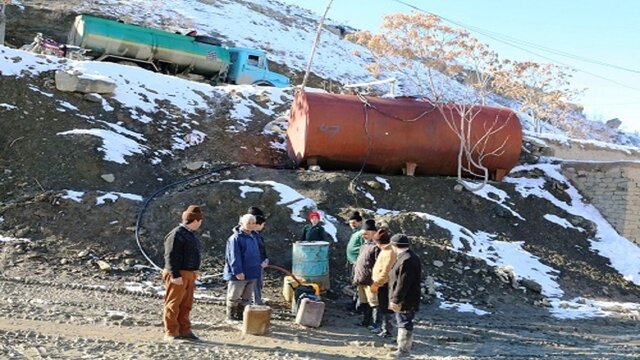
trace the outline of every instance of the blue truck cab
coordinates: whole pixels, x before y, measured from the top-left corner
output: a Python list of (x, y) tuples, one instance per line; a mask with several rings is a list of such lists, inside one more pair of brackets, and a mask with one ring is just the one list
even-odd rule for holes
[(234, 84), (245, 84), (280, 87), (288, 87), (291, 81), (285, 76), (268, 70), (267, 53), (261, 50), (244, 48), (229, 48), (230, 58), (231, 63), (227, 75), (227, 83)]

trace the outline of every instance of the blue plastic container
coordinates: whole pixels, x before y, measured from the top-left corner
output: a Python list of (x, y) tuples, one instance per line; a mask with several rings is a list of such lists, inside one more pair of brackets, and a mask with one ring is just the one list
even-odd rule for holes
[(324, 241), (318, 241), (314, 242), (296, 242), (293, 244), (292, 267), (292, 273), (302, 281), (313, 283), (317, 283), (320, 287), (321, 291), (325, 291), (329, 289), (330, 284), (329, 277), (329, 243)]

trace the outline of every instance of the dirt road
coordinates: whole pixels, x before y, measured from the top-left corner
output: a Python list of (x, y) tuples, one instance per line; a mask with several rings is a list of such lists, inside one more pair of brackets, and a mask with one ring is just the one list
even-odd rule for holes
[[(53, 282), (49, 284), (0, 280), (0, 357), (12, 359), (65, 358), (111, 359), (186, 358), (245, 359), (297, 359), (381, 358), (385, 356), (393, 340), (373, 339), (366, 330), (355, 326), (356, 319), (343, 310), (339, 304), (331, 302), (322, 328), (307, 329), (293, 325), (291, 316), (281, 307), (276, 310), (270, 336), (242, 336), (238, 328), (224, 323), (224, 308), (212, 302), (196, 302), (193, 316), (195, 330), (205, 341), (167, 344), (162, 341), (161, 298), (142, 296), (101, 289), (74, 288)], [(426, 305), (419, 314), (413, 358), (423, 359), (510, 358), (528, 359), (543, 358), (570, 359), (637, 359), (640, 355), (640, 335), (637, 331), (637, 321), (616, 319), (602, 319), (574, 321), (553, 319), (542, 310), (497, 309), (493, 314), (482, 317), (437, 309), (435, 305)]]

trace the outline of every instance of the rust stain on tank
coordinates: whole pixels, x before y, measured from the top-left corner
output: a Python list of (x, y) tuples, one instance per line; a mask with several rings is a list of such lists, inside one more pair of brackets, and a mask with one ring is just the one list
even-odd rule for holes
[[(460, 143), (456, 134), (448, 125), (444, 115), (432, 103), (406, 98), (388, 99), (369, 97), (362, 99), (357, 96), (301, 92), (296, 97), (291, 107), (288, 130), (288, 151), (290, 156), (298, 165), (317, 164), (326, 169), (338, 169), (359, 170), (364, 162), (366, 171), (389, 174), (400, 174), (406, 163), (417, 163), (415, 175), (433, 175), (456, 176), (458, 153)], [(499, 155), (487, 157), (483, 162), (489, 170), (492, 179), (499, 180), (515, 166), (519, 158), (522, 142), (522, 131), (520, 122), (515, 113), (506, 108), (476, 107), (472, 111), (478, 111), (471, 125), (471, 135), (474, 140), (485, 134), (488, 127), (495, 124), (503, 127), (488, 138), (485, 153), (503, 146)], [(447, 115), (459, 120), (457, 113), (444, 111)]]

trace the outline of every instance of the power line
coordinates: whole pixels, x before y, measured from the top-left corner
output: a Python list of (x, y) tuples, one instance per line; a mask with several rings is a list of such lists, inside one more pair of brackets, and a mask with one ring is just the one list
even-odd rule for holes
[[(635, 91), (640, 91), (640, 88), (636, 88), (606, 77), (587, 71), (535, 52), (513, 43), (520, 43), (525, 46), (536, 47), (540, 50), (554, 53), (558, 55), (570, 57), (576, 60), (587, 61), (587, 58), (585, 58), (549, 48), (501, 34), (493, 32), (472, 26), (450, 19), (441, 16), (432, 12), (427, 11), (402, 0), (391, 0), (421, 12), (439, 17), (445, 21), (478, 33), (494, 40), (528, 53), (564, 66), (570, 67), (578, 71), (615, 84)], [(628, 69), (620, 66), (589, 59), (587, 62), (598, 63), (598, 65), (607, 66), (635, 73), (640, 73), (640, 70)], [(505, 39), (515, 39), (511, 41)]]

